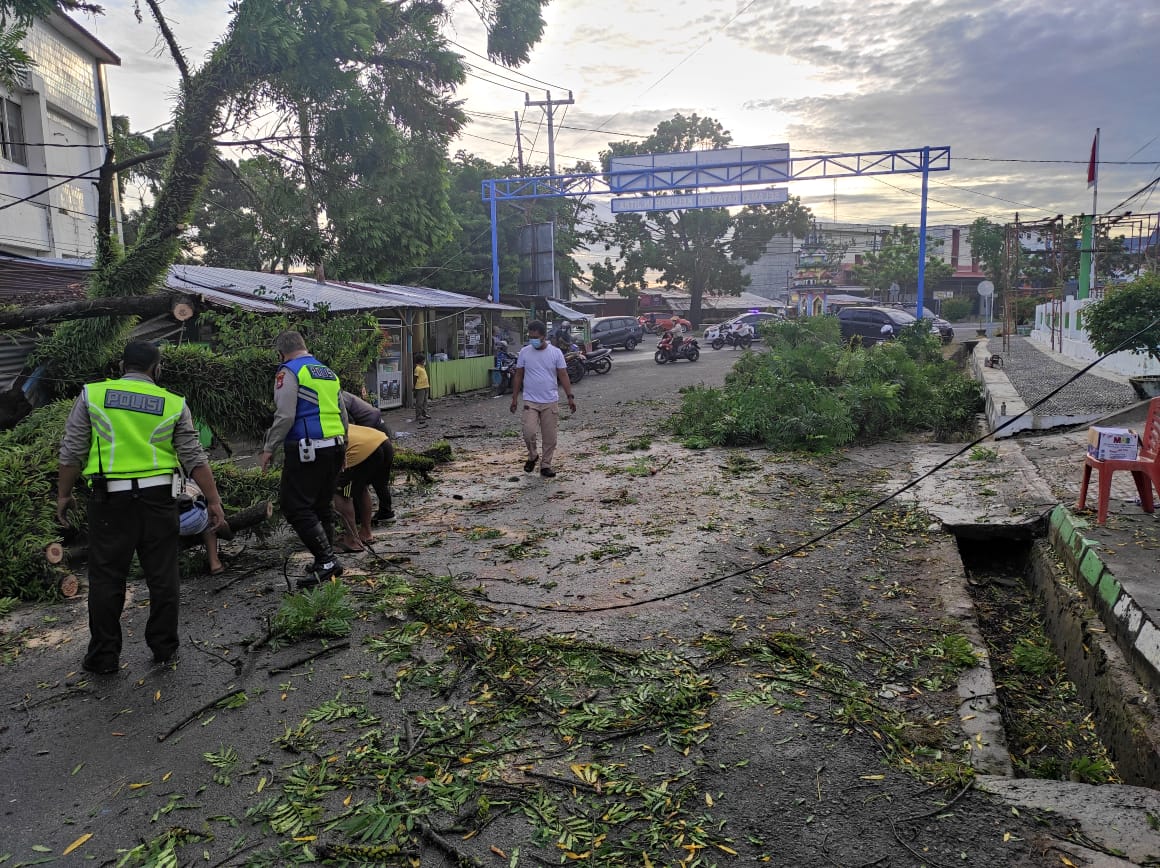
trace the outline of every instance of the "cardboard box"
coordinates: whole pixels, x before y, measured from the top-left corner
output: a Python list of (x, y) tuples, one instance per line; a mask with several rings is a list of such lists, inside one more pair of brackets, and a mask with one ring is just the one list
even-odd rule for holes
[(1090, 427), (1088, 436), (1087, 453), (1098, 460), (1134, 460), (1138, 457), (1139, 447), (1139, 438), (1135, 431), (1124, 428)]

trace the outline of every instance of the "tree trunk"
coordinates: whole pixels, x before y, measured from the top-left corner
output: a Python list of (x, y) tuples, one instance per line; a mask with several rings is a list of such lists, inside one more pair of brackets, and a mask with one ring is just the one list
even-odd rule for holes
[[(175, 114), (172, 144), (161, 190), (132, 247), (123, 254), (108, 234), (98, 240), (96, 266), (89, 280), (89, 296), (94, 299), (121, 296), (146, 296), (152, 293), (179, 252), (180, 236), (205, 185), (209, 163), (214, 155), (213, 133), (221, 106), (232, 93), (242, 93), (273, 70), (262, 67), (254, 58), (246, 35), (233, 30), (212, 53), (202, 68), (183, 83), (179, 107)], [(47, 364), (47, 382), (54, 384), (57, 396), (70, 396), (120, 352), (132, 326), (132, 320), (114, 315), (64, 322), (39, 349), (34, 360)]]
[[(273, 514), (273, 504), (269, 501), (263, 501), (227, 517), (226, 526), (217, 531), (219, 539), (232, 539), (235, 533), (254, 527), (270, 519)], [(55, 565), (65, 562), (72, 566), (87, 560), (88, 544), (75, 544), (67, 547), (59, 543), (50, 543), (45, 550), (45, 557), (48, 562)], [(182, 549), (194, 547), (202, 543), (201, 535), (180, 538)]]
[(194, 298), (163, 293), (144, 296), (118, 296), (95, 298), (30, 307), (21, 309), (0, 311), (0, 330), (10, 330), (24, 328), (35, 325), (111, 315), (122, 316), (134, 315), (145, 317), (159, 316), (168, 312), (179, 322), (189, 320), (200, 307)]

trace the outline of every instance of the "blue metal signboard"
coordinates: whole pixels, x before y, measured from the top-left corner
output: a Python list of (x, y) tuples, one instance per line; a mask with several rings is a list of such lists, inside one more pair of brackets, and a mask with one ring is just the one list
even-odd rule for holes
[(610, 159), (608, 187), (614, 193), (659, 191), (735, 185), (779, 183), (789, 180), (790, 150), (788, 143), (753, 147), (719, 149), (663, 154), (651, 154), (614, 157)]
[[(925, 285), (925, 257), (929, 173), (950, 170), (950, 146), (937, 146), (881, 151), (789, 157), (789, 145), (764, 146), (683, 153), (613, 158), (608, 173), (588, 173), (534, 177), (489, 179), (482, 182), (482, 198), (490, 206), (492, 254), (492, 299), (499, 302), (499, 270), (497, 210), (498, 202), (548, 198), (581, 197), (593, 194), (690, 190), (694, 204), (676, 206), (670, 202), (677, 197), (630, 197), (612, 202), (616, 213), (632, 210), (665, 210), (677, 207), (716, 207), (757, 202), (709, 201), (710, 194), (696, 194), (696, 188), (790, 181), (910, 173), (922, 175), (917, 293), (917, 316), (923, 317)], [(770, 191), (748, 191), (757, 196)], [(632, 202), (643, 204), (639, 209), (631, 207)]]

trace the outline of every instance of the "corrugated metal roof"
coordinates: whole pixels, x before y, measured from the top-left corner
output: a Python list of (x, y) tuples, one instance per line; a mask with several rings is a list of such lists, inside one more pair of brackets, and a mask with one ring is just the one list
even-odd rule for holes
[(86, 292), (86, 278), (91, 268), (86, 264), (68, 260), (43, 260), (0, 254), (0, 303), (21, 305), (31, 303), (44, 304), (84, 299)]
[(271, 274), (197, 265), (173, 265), (166, 285), (172, 289), (199, 293), (226, 304), (234, 304), (254, 310), (313, 310), (324, 307), (332, 311), (370, 311), (384, 308), (522, 310), (514, 306), (489, 302), (456, 293), (425, 287), (330, 281), (321, 283), (311, 276)]
[(24, 368), (28, 356), (36, 346), (37, 341), (34, 337), (23, 334), (8, 332), (2, 332), (0, 336), (0, 391), (7, 391), (12, 388), (13, 384)]
[(461, 294), (427, 287), (377, 284), (358, 282), (349, 285), (372, 290), (388, 298), (393, 299), (392, 303), (384, 306), (442, 309), (470, 309), (519, 311), (521, 307), (500, 303), (491, 302)]
[[(277, 274), (198, 265), (173, 264), (165, 281), (167, 290), (202, 296), (213, 303), (260, 312), (328, 310), (333, 311), (369, 311), (394, 308), (520, 311), (521, 307), (495, 303), (456, 293), (425, 287), (330, 281), (322, 283), (310, 276)], [(13, 293), (25, 300), (32, 294), (40, 295), (48, 281), (70, 289), (72, 298), (84, 298), (84, 277), (93, 268), (90, 260), (56, 260), (15, 257), (0, 254), (0, 291), (11, 283)]]

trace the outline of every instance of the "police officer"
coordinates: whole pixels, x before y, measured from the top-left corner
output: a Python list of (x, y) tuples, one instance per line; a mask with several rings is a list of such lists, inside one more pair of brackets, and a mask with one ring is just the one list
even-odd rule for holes
[(82, 473), (89, 481), (92, 489), (88, 512), (89, 540), (89, 583), (88, 608), (91, 639), (82, 666), (91, 673), (110, 674), (118, 671), (122, 640), (120, 624), (131, 560), (136, 552), (147, 583), (150, 605), (145, 637), (156, 664), (173, 661), (179, 647), (179, 517), (176, 497), (180, 490), (182, 465), (193, 476), (205, 497), (212, 528), (225, 524), (215, 481), (184, 398), (159, 387), (160, 353), (156, 346), (141, 341), (127, 344), (122, 357), (122, 378), (85, 385), (68, 418), (59, 453), (57, 516), (61, 523), (73, 502), (72, 489)]
[(313, 586), (342, 574), (342, 567), (333, 554), (333, 516), (331, 501), (344, 461), (348, 416), (339, 395), (341, 388), (337, 375), (309, 353), (301, 334), (291, 330), (278, 335), (275, 345), (282, 362), (274, 382), (275, 418), (266, 435), (259, 461), (263, 471), (268, 467), (278, 446), (285, 445), (285, 460), (281, 479), (280, 500), (284, 516), (315, 558), (309, 574), (298, 582), (299, 589)]

